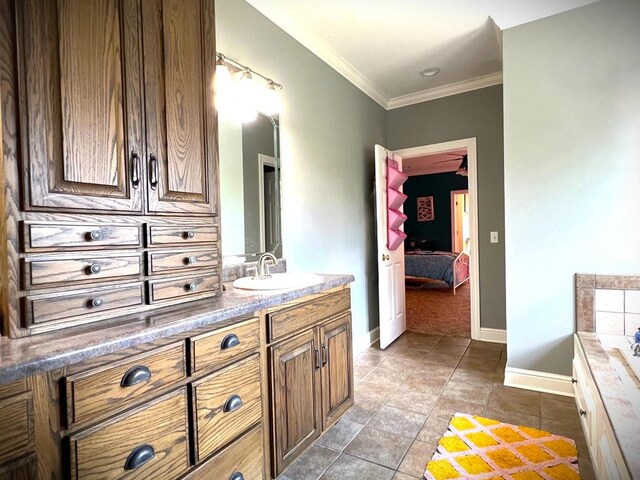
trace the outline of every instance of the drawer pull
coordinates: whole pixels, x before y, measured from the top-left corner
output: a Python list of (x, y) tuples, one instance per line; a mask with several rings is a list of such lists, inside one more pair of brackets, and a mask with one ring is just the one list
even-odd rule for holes
[(88, 240), (100, 240), (102, 237), (102, 235), (100, 230), (92, 230), (90, 233), (89, 231)]
[(155, 457), (155, 453), (154, 448), (150, 445), (145, 444), (137, 447), (130, 453), (125, 462), (124, 469), (127, 470), (135, 470), (141, 467)]
[(191, 230), (184, 232), (184, 238), (187, 239), (193, 239), (195, 236), (195, 232)]
[(234, 472), (229, 478), (229, 480), (244, 480), (244, 477), (242, 473), (240, 472)]
[(102, 298), (97, 297), (93, 299), (92, 299), (90, 303), (91, 307), (97, 308), (102, 306), (103, 304), (104, 303)]
[(92, 264), (89, 268), (89, 273), (92, 274), (99, 274), (102, 270), (102, 269), (101, 265), (97, 264)]
[(189, 256), (191, 257), (186, 258), (186, 263), (189, 265), (195, 265), (197, 262), (197, 258), (193, 256)]
[(193, 283), (188, 284), (185, 286), (188, 291), (194, 292), (197, 288), (197, 284), (195, 282), (191, 282)]
[(237, 335), (235, 334), (229, 334), (224, 337), (224, 338), (221, 343), (221, 350), (225, 350), (230, 349), (239, 345), (240, 341)]
[(230, 413), (235, 411), (240, 408), (243, 404), (241, 397), (235, 394), (234, 394), (227, 399), (224, 405), (223, 410), (225, 413)]
[(121, 383), (121, 387), (127, 387), (135, 385), (139, 383), (144, 382), (150, 379), (152, 375), (148, 367), (142, 365), (138, 365), (140, 366), (135, 366), (128, 370), (122, 378)]
[(324, 367), (328, 362), (328, 350), (325, 344), (322, 344), (321, 348), (322, 350), (322, 366)]

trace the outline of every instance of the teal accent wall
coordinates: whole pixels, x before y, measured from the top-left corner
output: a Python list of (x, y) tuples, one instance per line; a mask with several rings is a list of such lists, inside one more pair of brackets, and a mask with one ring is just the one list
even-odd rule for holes
[[(420, 240), (428, 240), (428, 249), (447, 251), (452, 251), (451, 238), (451, 192), (457, 190), (466, 190), (468, 186), (468, 177), (457, 175), (453, 172), (442, 173), (409, 177), (404, 186), (404, 192), (408, 197), (404, 205), (404, 213), (409, 217), (405, 223), (405, 232), (408, 236), (408, 242), (413, 238)], [(417, 197), (434, 196), (434, 221), (417, 222)]]

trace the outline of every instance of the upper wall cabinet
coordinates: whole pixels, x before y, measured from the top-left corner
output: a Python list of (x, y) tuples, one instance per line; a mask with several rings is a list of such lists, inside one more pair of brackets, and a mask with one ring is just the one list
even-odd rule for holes
[(201, 0), (144, 0), (142, 4), (145, 87), (145, 101), (149, 179), (148, 185), (149, 211), (161, 213), (216, 213), (215, 176), (215, 160), (216, 152), (215, 131), (216, 120), (213, 99), (213, 81), (215, 69), (215, 23), (213, 1)]
[(25, 202), (28, 208), (118, 212), (204, 214), (216, 213), (216, 122), (212, 89), (215, 66), (215, 25), (213, 1), (203, 0), (25, 0), (17, 3), (19, 16), (18, 49), (21, 64), (24, 113), (23, 155), (28, 181)]
[(34, 207), (142, 212), (143, 198), (141, 185), (143, 144), (142, 139), (140, 44), (139, 40), (140, 18), (137, 1), (129, 0), (27, 0), (17, 3), (23, 32), (17, 36), (21, 40), (24, 123), (23, 148), (29, 188), (26, 203)]

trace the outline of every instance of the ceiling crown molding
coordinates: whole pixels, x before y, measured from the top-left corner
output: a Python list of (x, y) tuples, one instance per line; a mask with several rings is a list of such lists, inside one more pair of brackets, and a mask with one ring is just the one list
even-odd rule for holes
[(389, 110), (440, 98), (501, 84), (503, 80), (502, 72), (498, 72), (486, 75), (425, 90), (411, 94), (395, 97), (390, 99), (386, 107)]

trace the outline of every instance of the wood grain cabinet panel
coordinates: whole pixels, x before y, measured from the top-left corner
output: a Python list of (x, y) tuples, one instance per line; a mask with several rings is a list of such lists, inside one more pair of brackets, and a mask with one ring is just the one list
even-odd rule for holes
[(322, 431), (321, 406), (320, 354), (316, 339), (316, 329), (310, 329), (291, 339), (282, 342), (271, 348), (272, 401), (274, 406), (272, 411), (275, 436), (273, 448), (276, 474), (280, 474), (292, 461), (318, 438)]
[(48, 224), (24, 222), (24, 244), (26, 252), (52, 250), (69, 250), (124, 247), (133, 248), (142, 246), (141, 227), (136, 225), (127, 226), (89, 223), (67, 224)]
[(147, 252), (147, 265), (149, 274), (160, 274), (172, 272), (179, 272), (199, 270), (205, 268), (217, 267), (219, 264), (219, 255), (217, 249), (199, 249), (197, 250), (189, 250), (153, 251)]
[(186, 476), (184, 480), (211, 480), (215, 479), (230, 480), (264, 480), (263, 433), (261, 426), (257, 426), (214, 457), (204, 463)]
[(191, 374), (223, 365), (252, 351), (258, 349), (260, 342), (260, 323), (258, 318), (253, 318), (244, 322), (225, 328), (195, 336), (189, 338), (191, 365)]
[(143, 283), (133, 283), (115, 286), (90, 288), (81, 290), (66, 291), (62, 293), (33, 294), (26, 297), (28, 327), (34, 328), (39, 326), (41, 330), (46, 330), (46, 325), (58, 322), (74, 322), (75, 325), (99, 320), (101, 318), (111, 318), (116, 315), (128, 313), (132, 309), (144, 304)]
[(142, 257), (138, 254), (127, 255), (110, 253), (101, 255), (93, 255), (87, 254), (77, 257), (55, 257), (51, 258), (33, 257), (25, 259), (24, 264), (25, 279), (27, 286), (35, 287), (61, 283), (78, 282), (84, 283), (89, 282), (98, 282), (107, 280), (140, 275), (142, 271)]
[(195, 457), (198, 462), (215, 452), (261, 419), (262, 415), (262, 397), (260, 367), (260, 355), (254, 355), (197, 381), (192, 384), (195, 428), (196, 439), (195, 446)]
[(327, 430), (353, 403), (353, 383), (351, 315), (346, 314), (322, 325), (319, 329), (320, 335), (322, 366), (322, 382), (323, 428)]
[(28, 174), (28, 206), (45, 208), (139, 212), (143, 209), (141, 179), (143, 175), (142, 158), (141, 73), (139, 44), (140, 20), (139, 3), (134, 0), (27, 0), (18, 2), (18, 36), (22, 41), (22, 82), (25, 100), (25, 134), (23, 138)]
[(167, 395), (101, 424), (70, 436), (70, 466), (71, 478), (75, 480), (157, 479), (174, 479), (179, 477), (189, 469), (187, 397), (186, 388), (177, 391)]
[(17, 459), (22, 456), (26, 455), (33, 447), (34, 438), (33, 423), (33, 401), (31, 392), (26, 392), (19, 395), (0, 400), (0, 464)]
[(216, 213), (217, 193), (214, 189), (217, 174), (216, 151), (216, 121), (212, 87), (215, 68), (215, 33), (214, 2), (203, 0), (147, 0), (142, 3), (144, 57), (145, 61), (145, 100), (147, 147), (147, 162), (149, 171), (148, 208), (150, 212), (205, 214)]
[(32, 454), (10, 463), (0, 466), (0, 480), (33, 480), (37, 478), (36, 463), (37, 459), (35, 454)]
[(64, 379), (67, 410), (66, 414), (68, 427), (75, 423), (80, 423), (116, 412), (141, 400), (150, 392), (162, 392), (162, 389), (186, 377), (185, 342), (179, 342), (128, 358), (112, 364), (75, 375), (69, 376)]
[(214, 225), (191, 225), (187, 222), (185, 225), (179, 226), (174, 225), (168, 226), (153, 225), (148, 227), (148, 242), (150, 247), (161, 246), (170, 246), (213, 243), (218, 241), (218, 228)]
[(312, 300), (289, 307), (272, 311), (268, 314), (267, 319), (269, 338), (271, 342), (308, 327), (321, 320), (350, 309), (350, 289), (345, 289), (338, 292), (320, 295)]
[(164, 280), (151, 280), (148, 282), (149, 286), (149, 300), (152, 304), (173, 302), (182, 299), (184, 300), (202, 298), (215, 294), (219, 288), (219, 277), (216, 271), (212, 271), (205, 274), (205, 272), (198, 272), (197, 274)]

